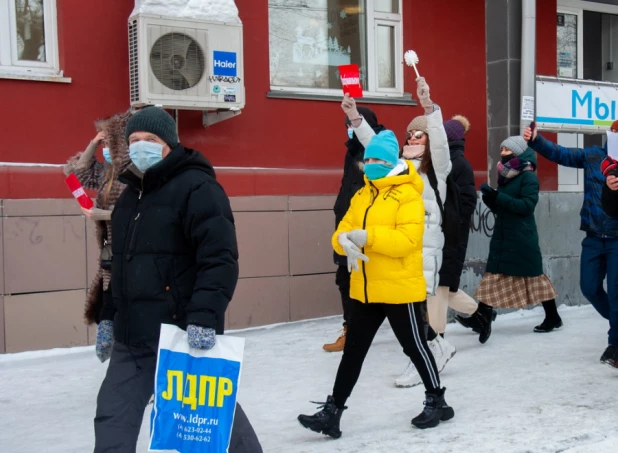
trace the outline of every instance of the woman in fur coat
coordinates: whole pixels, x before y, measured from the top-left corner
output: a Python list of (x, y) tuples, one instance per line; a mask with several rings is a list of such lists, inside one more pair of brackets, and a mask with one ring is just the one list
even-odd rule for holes
[[(110, 280), (111, 276), (111, 212), (116, 201), (126, 186), (118, 181), (118, 175), (131, 163), (124, 135), (126, 124), (131, 115), (130, 111), (121, 114), (117, 114), (109, 118), (96, 121), (95, 126), (98, 133), (88, 146), (85, 151), (73, 156), (64, 167), (64, 175), (75, 174), (84, 188), (97, 191), (95, 207), (90, 210), (82, 209), (87, 216), (95, 222), (97, 242), (100, 252), (100, 258), (97, 272), (88, 289), (85, 307), (85, 319), (88, 325), (97, 324), (102, 320), (113, 320), (114, 313), (103, 313), (104, 299), (111, 298)], [(95, 152), (102, 143), (104, 162), (98, 161), (95, 156)]]

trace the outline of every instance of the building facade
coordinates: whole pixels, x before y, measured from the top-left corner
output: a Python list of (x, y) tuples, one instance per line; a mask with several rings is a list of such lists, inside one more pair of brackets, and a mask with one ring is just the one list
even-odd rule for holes
[[(241, 282), (228, 312), (228, 328), (240, 328), (338, 314), (341, 306), (334, 280), (330, 236), (334, 227), (333, 202), (339, 186), (347, 136), (340, 104), (342, 94), (336, 66), (358, 63), (366, 97), (358, 101), (373, 108), (381, 122), (403, 139), (407, 124), (422, 111), (416, 102), (414, 70), (403, 64), (403, 51), (413, 48), (421, 58), (417, 69), (430, 85), (432, 99), (441, 106), (446, 120), (457, 113), (467, 116), (473, 126), (467, 137), (467, 156), (473, 166), (478, 184), (495, 178), (492, 172), (502, 139), (519, 131), (522, 0), (483, 0), (431, 2), (409, 0), (236, 0), (244, 34), (244, 87), (247, 103), (239, 116), (205, 127), (202, 111), (178, 110), (179, 137), (184, 145), (202, 151), (217, 168), (218, 178), (231, 198), (236, 217), (240, 249)], [(127, 1), (81, 2), (66, 0), (0, 0), (0, 98), (4, 107), (0, 113), (4, 141), (0, 145), (0, 198), (2, 202), (0, 265), (0, 353), (93, 343), (95, 329), (85, 327), (82, 320), (85, 291), (98, 259), (92, 226), (81, 214), (66, 188), (60, 165), (85, 147), (95, 134), (93, 121), (129, 108), (129, 59), (127, 21), (135, 5)], [(618, 57), (618, 1), (536, 0), (536, 74), (616, 81)], [(581, 174), (541, 160), (539, 170), (543, 191), (581, 191)], [(564, 143), (594, 143), (600, 137), (571, 134), (550, 135)], [(577, 195), (569, 194), (568, 212), (578, 213)]]

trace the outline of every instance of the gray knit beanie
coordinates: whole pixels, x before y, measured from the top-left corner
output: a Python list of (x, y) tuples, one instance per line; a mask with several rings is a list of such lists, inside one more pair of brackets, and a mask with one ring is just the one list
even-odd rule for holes
[(125, 132), (125, 137), (127, 144), (131, 134), (135, 132), (148, 132), (156, 135), (160, 138), (172, 148), (175, 148), (179, 142), (176, 130), (176, 124), (173, 118), (163, 109), (156, 107), (147, 107), (134, 114), (130, 119), (127, 124)]
[(528, 146), (527, 142), (520, 136), (511, 136), (502, 142), (500, 148), (504, 147), (510, 149), (516, 156), (520, 156), (522, 154), (527, 150)]
[(426, 116), (422, 115), (415, 118), (410, 123), (407, 128), (407, 132), (411, 132), (413, 130), (418, 131), (422, 131), (426, 133), (427, 133), (427, 121)]

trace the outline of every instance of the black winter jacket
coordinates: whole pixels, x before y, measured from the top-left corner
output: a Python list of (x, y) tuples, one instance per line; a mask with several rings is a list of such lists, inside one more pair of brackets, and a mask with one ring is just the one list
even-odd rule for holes
[(459, 188), (460, 192), (460, 205), (461, 209), (460, 228), (460, 241), (457, 247), (449, 247), (445, 246), (443, 250), (443, 261), (440, 273), (440, 286), (448, 286), (453, 293), (459, 288), (460, 280), (464, 265), (468, 242), (470, 223), (476, 207), (477, 201), (477, 194), (472, 166), (464, 156), (465, 146), (465, 140), (449, 142), (451, 156), (452, 168), (450, 175)]
[(605, 182), (602, 189), (602, 197), (601, 201), (604, 212), (609, 216), (613, 218), (618, 218), (618, 191), (612, 191)]
[(233, 295), (238, 279), (238, 254), (234, 220), (227, 195), (216, 180), (213, 166), (198, 152), (178, 145), (163, 161), (146, 171), (142, 180), (126, 172), (120, 177), (128, 186), (116, 203), (112, 216), (113, 251), (112, 270), (112, 290), (115, 313), (114, 322), (114, 339), (125, 344), (135, 345), (158, 340), (161, 323), (174, 324), (184, 329), (189, 324), (213, 328), (219, 334), (223, 333), (225, 311)]
[[(344, 161), (344, 166), (340, 189), (333, 209), (336, 221), (335, 230), (339, 225), (349, 208), (351, 200), (358, 190), (364, 187), (364, 173), (359, 164), (364, 161), (364, 147), (355, 135), (345, 143), (347, 150)], [(385, 129), (383, 125), (378, 124), (376, 115), (369, 109), (365, 107), (358, 107), (358, 111), (377, 134), (381, 131)], [(334, 253), (334, 261), (336, 265), (347, 266), (347, 257)]]

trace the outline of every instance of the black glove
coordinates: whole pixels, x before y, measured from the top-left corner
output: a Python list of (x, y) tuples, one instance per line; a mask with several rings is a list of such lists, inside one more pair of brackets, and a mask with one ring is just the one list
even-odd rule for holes
[(484, 183), (480, 188), (482, 194), (482, 198), (484, 203), (489, 206), (495, 206), (498, 194), (498, 191), (489, 186), (488, 184)]

